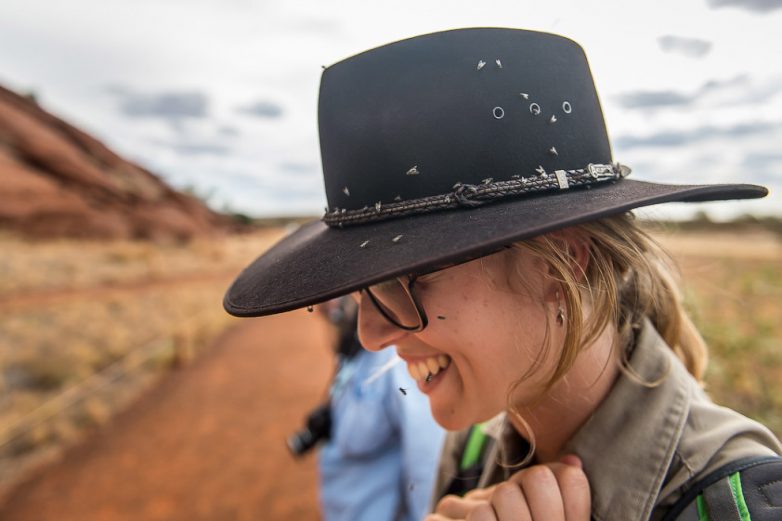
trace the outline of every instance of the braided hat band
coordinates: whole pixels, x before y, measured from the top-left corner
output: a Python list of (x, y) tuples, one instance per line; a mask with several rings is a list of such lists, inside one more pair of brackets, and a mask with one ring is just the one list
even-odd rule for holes
[(327, 211), (321, 220), (331, 227), (341, 227), (436, 211), (478, 206), (504, 199), (573, 188), (590, 188), (595, 185), (614, 182), (627, 176), (631, 171), (629, 167), (616, 163), (611, 165), (599, 164), (589, 164), (585, 168), (570, 170), (557, 170), (550, 174), (540, 168), (534, 177), (513, 176), (509, 181), (495, 181), (491, 178), (484, 179), (480, 185), (456, 183), (452, 191), (448, 193), (388, 203), (377, 202), (373, 207), (366, 206), (357, 210), (351, 210), (335, 208)]

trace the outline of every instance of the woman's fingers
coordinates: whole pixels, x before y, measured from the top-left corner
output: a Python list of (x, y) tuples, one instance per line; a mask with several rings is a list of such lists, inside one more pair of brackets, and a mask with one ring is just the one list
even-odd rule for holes
[(585, 474), (580, 466), (567, 465), (563, 465), (555, 469), (553, 469), (562, 495), (565, 517), (566, 521), (578, 521), (590, 519), (591, 511), (591, 500), (589, 483)]
[(581, 461), (575, 456), (563, 459), (574, 464), (556, 463), (544, 465), (537, 465), (523, 470), (511, 476), (510, 481), (518, 483), (526, 500), (533, 520), (546, 519), (572, 521), (586, 521), (590, 520), (591, 502), (589, 484), (585, 474), (581, 468)]
[(473, 489), (465, 494), (464, 498), (468, 499), (479, 500), (488, 500), (492, 495), (497, 485), (489, 487)]
[(573, 454), (569, 454), (561, 457), (559, 462), (570, 466), (574, 466), (580, 469), (584, 467), (583, 466), (581, 459), (577, 456)]
[(482, 504), (486, 504), (485, 500), (474, 499), (465, 497), (460, 497), (453, 495), (447, 495), (438, 502), (435, 513), (445, 516), (448, 519), (466, 519), (470, 512)]
[(529, 506), (530, 513), (533, 520), (566, 520), (562, 492), (559, 487), (557, 478), (552, 468), (546, 465), (536, 465), (522, 472), (517, 481), (521, 487), (524, 496)]
[(471, 491), (464, 497), (449, 495), (439, 501), (435, 513), (427, 517), (426, 521), (462, 520), (473, 521), (590, 521), (591, 503), (589, 484), (578, 457), (570, 455), (562, 458), (561, 462), (533, 466), (516, 473), (507, 481), (493, 487)]
[(437, 513), (432, 513), (427, 515), (424, 519), (424, 521), (454, 521), (453, 518), (447, 517), (441, 514)]
[(491, 504), (498, 520), (532, 521), (533, 519), (524, 494), (521, 488), (517, 483), (507, 482), (503, 482), (495, 488), (494, 493), (491, 498)]
[(497, 521), (503, 518), (498, 518), (495, 514), (495, 512), (492, 508), (487, 502), (483, 501), (470, 512), (467, 517), (465, 521)]

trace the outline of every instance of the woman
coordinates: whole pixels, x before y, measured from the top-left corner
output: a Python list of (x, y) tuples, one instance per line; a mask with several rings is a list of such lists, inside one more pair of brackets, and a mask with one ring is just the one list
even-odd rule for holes
[[(323, 70), (318, 118), (328, 207), (322, 220), (302, 227), (248, 267), (228, 291), (223, 305), (239, 317), (277, 313), (356, 291), (360, 303), (359, 332), (364, 348), (378, 350), (394, 345), (428, 399), (436, 421), (451, 431), (442, 457), (433, 520), (458, 519), (608, 520), (661, 519), (667, 514), (684, 519), (749, 519), (779, 517), (773, 484), (781, 473), (775, 457), (782, 449), (768, 429), (708, 401), (697, 383), (706, 360), (704, 343), (684, 313), (663, 256), (626, 213), (633, 208), (670, 201), (699, 201), (763, 197), (767, 190), (753, 185), (664, 185), (627, 179), (629, 168), (613, 163), (602, 113), (585, 56), (578, 44), (556, 35), (511, 29), (464, 29), (415, 37), (356, 55)], [(481, 456), (475, 457), (475, 431), (497, 440)], [(476, 487), (465, 495), (464, 484), (473, 481)]]

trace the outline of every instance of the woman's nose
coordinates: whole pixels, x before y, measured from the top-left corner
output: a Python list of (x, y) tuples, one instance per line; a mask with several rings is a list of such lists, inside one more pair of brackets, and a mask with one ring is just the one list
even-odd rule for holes
[(366, 294), (362, 292), (357, 298), (359, 303), (358, 314), (358, 329), (359, 339), (363, 347), (370, 351), (378, 351), (388, 346), (395, 344), (403, 337), (408, 334), (408, 332), (395, 326), (382, 316)]

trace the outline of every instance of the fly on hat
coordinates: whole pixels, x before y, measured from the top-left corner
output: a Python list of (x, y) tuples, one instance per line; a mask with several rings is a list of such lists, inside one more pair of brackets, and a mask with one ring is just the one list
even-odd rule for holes
[(647, 205), (673, 201), (702, 201), (764, 197), (768, 190), (756, 185), (668, 185), (627, 179), (630, 169), (613, 161), (602, 112), (583, 48), (571, 40), (552, 34), (513, 29), (473, 28), (428, 34), (382, 46), (339, 62), (323, 70), (319, 102), (320, 143), (328, 208), (321, 220), (309, 223), (275, 245), (242, 272), (227, 292), (223, 307), (236, 316), (257, 316), (285, 311), (317, 303), (402, 274), (425, 272), (491, 253), (515, 241)]

